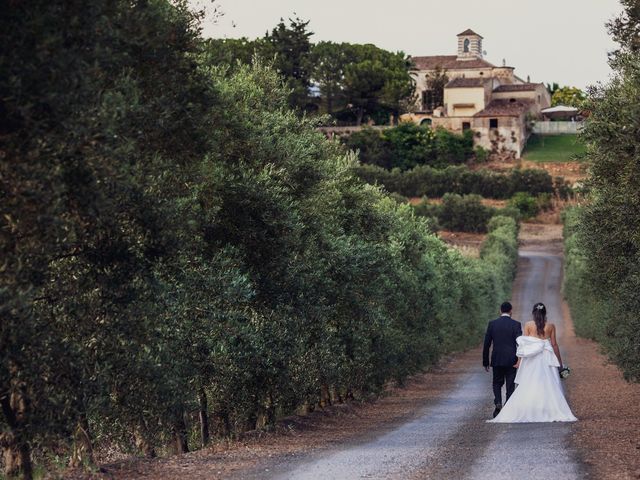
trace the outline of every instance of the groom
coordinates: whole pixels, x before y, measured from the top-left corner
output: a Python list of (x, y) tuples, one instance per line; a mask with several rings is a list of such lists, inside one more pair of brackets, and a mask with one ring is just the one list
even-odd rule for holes
[[(485, 336), (483, 352), (483, 366), (488, 373), (490, 364), (493, 369), (493, 388), (495, 409), (493, 415), (495, 419), (502, 407), (502, 386), (506, 382), (506, 402), (514, 391), (516, 371), (515, 365), (517, 361), (516, 351), (517, 347), (516, 338), (522, 334), (521, 323), (511, 318), (512, 306), (508, 301), (500, 306), (501, 316), (489, 322)], [(491, 356), (491, 362), (489, 362), (489, 349), (493, 343), (493, 348)]]

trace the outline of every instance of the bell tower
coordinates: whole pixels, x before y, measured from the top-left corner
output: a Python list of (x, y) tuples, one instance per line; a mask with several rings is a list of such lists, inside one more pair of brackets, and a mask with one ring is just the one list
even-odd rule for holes
[(470, 29), (468, 29), (457, 35), (458, 41), (457, 60), (472, 60), (482, 58), (482, 39), (484, 38)]

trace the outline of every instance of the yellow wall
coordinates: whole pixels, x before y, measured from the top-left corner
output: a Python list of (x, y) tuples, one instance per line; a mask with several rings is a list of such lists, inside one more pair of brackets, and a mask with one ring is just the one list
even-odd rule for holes
[[(446, 108), (447, 116), (453, 117), (458, 116), (471, 116), (485, 108), (485, 87), (474, 87), (472, 88), (457, 88), (445, 89), (444, 94), (444, 101)], [(473, 104), (474, 108), (455, 108), (454, 104)]]

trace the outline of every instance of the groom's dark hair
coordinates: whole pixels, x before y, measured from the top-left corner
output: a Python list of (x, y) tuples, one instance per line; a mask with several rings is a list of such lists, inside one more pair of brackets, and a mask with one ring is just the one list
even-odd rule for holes
[(500, 309), (501, 313), (508, 313), (512, 311), (512, 307), (511, 303), (507, 302), (505, 302), (501, 305)]

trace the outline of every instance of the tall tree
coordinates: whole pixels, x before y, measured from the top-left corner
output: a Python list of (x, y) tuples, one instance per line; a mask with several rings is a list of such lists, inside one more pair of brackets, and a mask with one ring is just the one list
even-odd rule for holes
[(428, 110), (432, 110), (436, 108), (444, 105), (444, 86), (448, 83), (449, 79), (446, 73), (447, 72), (438, 65), (435, 70), (427, 75), (427, 87), (426, 98), (423, 99), (423, 107)]
[(640, 343), (633, 341), (640, 327), (640, 297), (637, 293), (640, 289), (640, 198), (637, 193), (640, 189), (640, 50), (638, 46), (638, 33), (640, 29), (640, 2), (636, 0), (624, 0), (623, 13), (608, 25), (610, 33), (619, 45), (619, 49), (611, 55), (610, 62), (615, 74), (607, 85), (590, 88), (587, 106), (593, 113), (585, 127), (584, 137), (589, 147), (588, 156), (591, 165), (589, 181), (591, 193), (582, 218), (580, 237), (588, 267), (590, 290), (602, 306), (603, 318), (597, 321), (605, 322), (603, 343), (629, 379), (640, 380)]
[(238, 39), (207, 39), (203, 41), (202, 61), (209, 65), (218, 65), (229, 66), (231, 72), (235, 70), (238, 65), (250, 65), (256, 56), (262, 56), (265, 50), (262, 39), (250, 40), (245, 37)]
[(348, 65), (354, 61), (354, 54), (353, 49), (350, 44), (344, 43), (339, 44), (337, 43), (323, 41), (313, 46), (311, 61), (312, 67), (312, 80), (319, 86), (322, 100), (324, 102), (326, 113), (333, 114), (335, 106), (344, 107), (345, 93), (345, 86), (344, 82), (345, 70)]
[(285, 79), (288, 87), (291, 91), (289, 103), (294, 109), (304, 110), (309, 103), (310, 71), (310, 57), (312, 45), (309, 38), (314, 34), (308, 30), (309, 21), (304, 21), (299, 18), (289, 19), (289, 26), (282, 20), (271, 32), (266, 34), (264, 39), (270, 47), (265, 50), (264, 55), (275, 55), (275, 67)]
[(409, 73), (409, 63), (406, 56), (401, 52), (392, 53), (378, 48), (370, 44), (364, 45), (353, 45), (353, 62), (345, 67), (344, 88), (347, 99), (352, 105), (356, 113), (356, 124), (361, 124), (365, 114), (372, 115), (381, 110), (391, 113), (397, 114), (410, 103), (414, 92), (413, 81)]
[(552, 95), (551, 102), (553, 106), (560, 105), (564, 105), (581, 108), (586, 97), (585, 93), (580, 89), (576, 87), (565, 86), (556, 89)]

